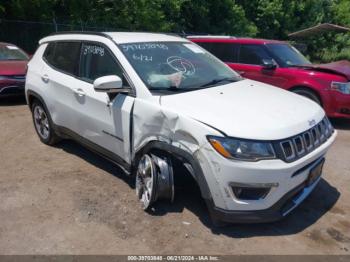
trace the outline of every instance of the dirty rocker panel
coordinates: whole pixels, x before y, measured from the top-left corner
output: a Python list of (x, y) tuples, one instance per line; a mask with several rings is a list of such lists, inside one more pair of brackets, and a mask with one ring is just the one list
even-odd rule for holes
[(92, 151), (96, 153), (119, 166), (126, 172), (130, 175), (131, 170), (131, 166), (124, 160), (119, 156), (112, 152), (100, 146), (81, 136), (77, 134), (71, 130), (65, 127), (59, 126), (53, 124), (54, 127), (53, 127), (55, 131), (59, 134), (67, 137), (70, 138), (86, 147)]

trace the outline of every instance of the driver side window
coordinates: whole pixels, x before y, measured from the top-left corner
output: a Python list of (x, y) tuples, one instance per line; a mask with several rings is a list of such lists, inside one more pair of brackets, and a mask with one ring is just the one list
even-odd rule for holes
[(82, 46), (81, 51), (80, 74), (79, 74), (82, 79), (91, 82), (100, 77), (110, 75), (117, 75), (123, 80), (123, 84), (127, 86), (127, 80), (126, 82), (123, 76), (123, 72), (119, 65), (108, 49), (102, 45), (100, 45), (93, 43), (83, 43)]

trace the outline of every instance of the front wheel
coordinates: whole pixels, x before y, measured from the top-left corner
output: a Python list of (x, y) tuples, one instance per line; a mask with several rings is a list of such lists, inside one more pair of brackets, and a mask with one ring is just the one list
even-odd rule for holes
[(151, 154), (144, 154), (141, 158), (138, 163), (136, 174), (136, 194), (141, 204), (141, 206), (145, 211), (149, 210), (156, 201), (161, 199), (165, 199), (170, 200), (172, 203), (174, 199), (174, 184), (173, 169), (171, 160), (167, 157), (163, 156), (158, 156)]
[(52, 145), (58, 142), (59, 138), (54, 131), (48, 113), (40, 102), (36, 101), (34, 101), (32, 107), (32, 115), (35, 129), (40, 139), (43, 143), (48, 145)]

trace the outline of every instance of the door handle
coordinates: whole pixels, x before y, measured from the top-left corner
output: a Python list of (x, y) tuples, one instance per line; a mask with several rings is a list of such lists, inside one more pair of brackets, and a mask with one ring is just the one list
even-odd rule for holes
[(74, 89), (74, 93), (81, 97), (86, 95), (85, 94), (85, 93), (82, 89), (78, 88), (79, 89)]
[(43, 82), (48, 83), (49, 81), (49, 76), (46, 74), (44, 74), (41, 78)]
[(247, 72), (243, 71), (237, 71), (237, 73), (239, 73), (241, 75), (245, 74)]

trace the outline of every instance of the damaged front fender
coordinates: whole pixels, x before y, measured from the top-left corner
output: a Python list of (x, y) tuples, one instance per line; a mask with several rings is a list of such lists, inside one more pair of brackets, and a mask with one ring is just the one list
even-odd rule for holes
[(206, 164), (208, 160), (203, 158), (204, 155), (201, 152), (203, 145), (207, 144), (206, 135), (220, 132), (200, 122), (171, 110), (164, 108), (154, 101), (142, 100), (136, 99), (133, 112), (133, 142), (133, 159), (141, 158), (142, 153), (148, 152), (153, 149), (161, 150), (169, 153), (175, 156), (184, 163), (188, 163), (193, 170), (194, 176), (201, 190), (202, 197), (206, 199), (213, 199), (212, 194), (215, 195), (215, 200), (221, 202), (221, 191), (217, 185), (218, 181), (214, 174), (209, 170), (203, 171), (203, 167), (210, 167)]

